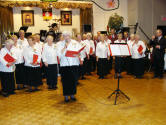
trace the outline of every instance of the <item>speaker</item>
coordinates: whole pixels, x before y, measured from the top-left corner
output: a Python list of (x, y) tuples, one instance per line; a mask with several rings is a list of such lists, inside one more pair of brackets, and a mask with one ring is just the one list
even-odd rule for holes
[(84, 33), (88, 32), (92, 32), (92, 25), (84, 24), (83, 27), (83, 31)]
[(107, 31), (99, 31), (100, 33), (105, 35), (106, 33), (107, 35)]
[(122, 31), (123, 33), (126, 32), (130, 33), (130, 28), (128, 27), (123, 27)]

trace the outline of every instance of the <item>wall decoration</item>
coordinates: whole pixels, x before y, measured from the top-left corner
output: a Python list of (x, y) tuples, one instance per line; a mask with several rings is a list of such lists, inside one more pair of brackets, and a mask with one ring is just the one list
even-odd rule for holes
[(34, 26), (34, 11), (32, 10), (23, 10), (21, 11), (22, 19), (22, 26)]
[(61, 25), (72, 25), (72, 11), (61, 11)]
[(39, 1), (46, 2), (57, 2), (59, 0), (41, 0)]
[(43, 20), (48, 21), (52, 19), (52, 9), (51, 8), (49, 9), (43, 9)]
[(107, 0), (103, 1), (103, 4), (100, 4), (100, 0), (90, 0), (95, 4), (101, 9), (105, 11), (110, 11), (118, 9), (120, 5), (120, 1), (118, 0)]
[(50, 3), (51, 3), (53, 9), (54, 8), (58, 9), (63, 8), (68, 8), (77, 9), (81, 9), (92, 8), (93, 5), (92, 2), (77, 2), (71, 1), (73, 2), (65, 1), (51, 2), (47, 2), (37, 1), (2, 1), (0, 0), (0, 7), (11, 7), (9, 8), (18, 7), (38, 7), (46, 9), (50, 7)]

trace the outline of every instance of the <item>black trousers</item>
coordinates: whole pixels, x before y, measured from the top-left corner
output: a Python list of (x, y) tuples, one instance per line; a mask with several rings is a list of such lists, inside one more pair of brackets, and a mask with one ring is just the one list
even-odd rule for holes
[(85, 65), (83, 61), (83, 65), (79, 65), (79, 77), (83, 77), (85, 74)]
[(142, 77), (144, 74), (145, 69), (144, 65), (145, 67), (145, 62), (144, 58), (139, 58), (141, 59), (133, 59), (133, 74), (137, 77)]
[(76, 90), (78, 79), (78, 74), (79, 76), (78, 70), (78, 66), (67, 66), (65, 67), (61, 67), (61, 77), (63, 88), (63, 95), (66, 96), (74, 95), (76, 94)]
[(108, 73), (108, 65), (107, 58), (100, 58), (98, 59), (97, 68), (97, 74), (100, 76), (98, 77), (103, 77), (107, 75)]
[(129, 56), (125, 58), (125, 68), (128, 74), (132, 74), (133, 72), (133, 61), (131, 57)]
[(46, 68), (44, 63), (42, 61), (41, 64), (42, 62), (41, 71), (42, 78), (46, 78)]
[(108, 74), (112, 68), (113, 61), (113, 57), (111, 56), (109, 60), (107, 61), (108, 63)]
[(122, 61), (124, 61), (123, 57), (115, 57), (115, 73), (121, 73), (123, 69), (123, 66), (124, 62)]
[(93, 73), (96, 69), (97, 64), (96, 60), (96, 56), (90, 56), (90, 58), (92, 62), (92, 66), (91, 70)]
[(91, 59), (85, 58), (84, 61), (85, 73), (91, 73), (92, 69), (92, 63)]
[(57, 64), (49, 64), (47, 68), (46, 66), (46, 75), (47, 83), (48, 85), (53, 87), (57, 86)]
[(164, 66), (164, 54), (162, 53), (154, 53), (153, 56), (153, 61), (154, 71), (154, 75), (157, 76), (163, 76)]
[(36, 87), (42, 85), (42, 80), (41, 71), (40, 67), (31, 67), (25, 66), (26, 81), (26, 85), (32, 86)]
[(14, 72), (1, 72), (1, 79), (2, 91), (9, 94), (14, 92), (15, 88), (15, 87)]
[(16, 64), (15, 76), (16, 78), (16, 84), (25, 84), (26, 80), (25, 82), (25, 68), (23, 63), (21, 64)]

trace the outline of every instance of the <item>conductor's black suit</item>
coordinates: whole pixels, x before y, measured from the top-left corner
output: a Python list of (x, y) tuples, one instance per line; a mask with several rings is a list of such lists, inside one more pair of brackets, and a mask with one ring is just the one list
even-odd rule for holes
[[(155, 38), (155, 39), (150, 41), (150, 44), (153, 48), (153, 52), (152, 54), (153, 58), (154, 72), (154, 77), (163, 77), (164, 63), (164, 57), (166, 45), (166, 40), (165, 38), (161, 36), (160, 38)], [(161, 48), (156, 48), (157, 45), (161, 46), (159, 47)]]

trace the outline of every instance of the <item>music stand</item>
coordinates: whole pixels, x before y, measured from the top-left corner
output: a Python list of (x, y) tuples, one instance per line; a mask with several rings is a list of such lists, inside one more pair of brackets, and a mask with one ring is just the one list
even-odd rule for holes
[[(123, 56), (131, 56), (130, 50), (128, 45), (125, 43), (115, 43), (110, 45), (110, 50), (111, 56), (118, 56), (116, 57)], [(109, 98), (113, 97), (111, 96), (115, 94), (115, 100), (114, 105), (118, 104), (117, 103), (117, 99), (119, 95), (123, 95), (126, 99), (130, 100), (130, 99), (124, 92), (120, 90), (119, 86), (120, 84), (119, 85), (120, 81), (120, 70), (119, 68), (118, 74), (118, 78), (117, 89), (112, 92), (108, 97)], [(119, 65), (120, 68), (120, 63), (118, 63)]]

